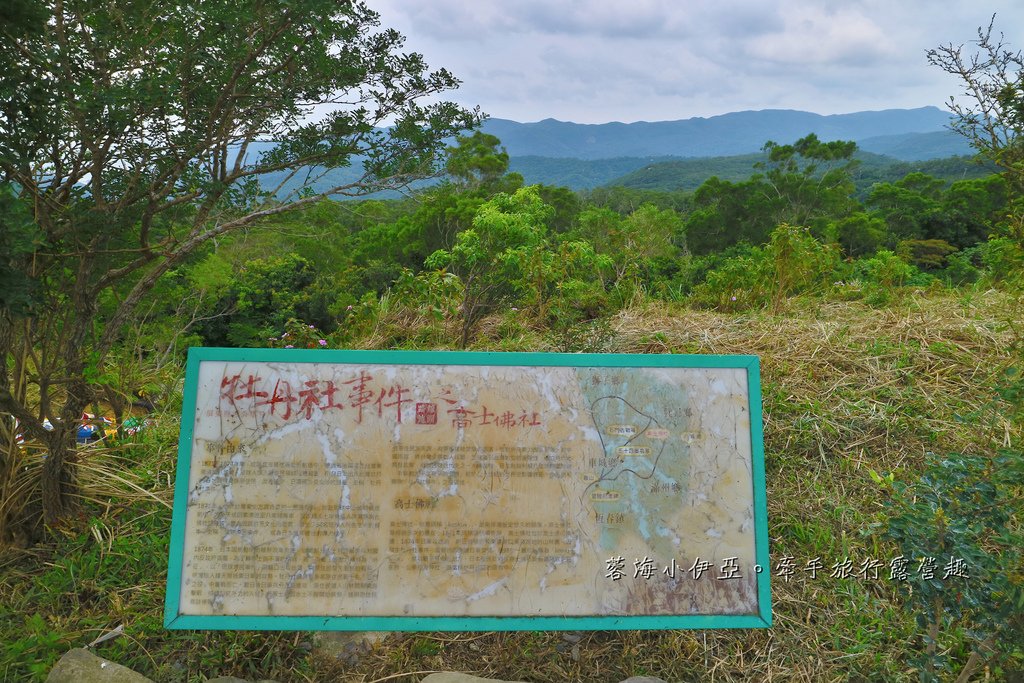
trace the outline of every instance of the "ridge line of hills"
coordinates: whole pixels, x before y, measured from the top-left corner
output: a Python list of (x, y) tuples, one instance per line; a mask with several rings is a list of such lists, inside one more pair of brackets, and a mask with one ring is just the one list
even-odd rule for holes
[[(482, 130), (499, 138), (510, 158), (510, 170), (522, 174), (526, 183), (562, 186), (578, 192), (608, 185), (671, 190), (696, 188), (705, 178), (716, 175), (725, 180), (748, 179), (766, 141), (788, 144), (813, 132), (823, 140), (854, 140), (858, 145), (861, 170), (858, 186), (898, 178), (912, 171), (922, 171), (949, 180), (961, 177), (977, 177), (992, 172), (963, 158), (974, 154), (965, 140), (948, 129), (951, 115), (934, 106), (912, 109), (895, 109), (826, 115), (790, 110), (768, 110), (735, 112), (712, 117), (653, 122), (582, 124), (546, 119), (531, 124), (493, 118), (485, 121)], [(359, 175), (358, 161), (352, 167), (334, 169), (313, 186), (316, 191), (340, 184)], [(271, 174), (262, 181), (272, 188), (282, 179)], [(252, 146), (253, 153), (274, 144), (266, 142)], [(399, 195), (395, 193), (377, 193), (380, 199)]]
[(538, 156), (554, 158), (601, 159), (650, 156), (701, 157), (730, 156), (757, 152), (768, 139), (785, 144), (812, 133), (824, 140), (854, 140), (861, 149), (907, 161), (946, 157), (971, 153), (968, 144), (947, 129), (952, 116), (936, 107), (931, 106), (913, 109), (896, 109), (829, 115), (790, 110), (768, 110), (735, 112), (713, 117), (654, 122), (582, 124), (546, 119), (532, 124), (494, 118), (485, 121), (481, 130), (499, 137), (511, 156)]

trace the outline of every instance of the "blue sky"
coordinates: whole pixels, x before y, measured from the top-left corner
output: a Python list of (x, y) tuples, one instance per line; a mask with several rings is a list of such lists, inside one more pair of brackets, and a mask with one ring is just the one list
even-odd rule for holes
[(945, 43), (968, 44), (993, 16), (1014, 50), (1024, 47), (1024, 3), (1019, 0), (972, 1), (924, 0), (630, 0), (369, 0), (385, 27), (396, 28), (407, 37), (406, 49), (422, 53), (432, 67), (445, 67), (464, 82), (460, 89), (447, 97), (467, 106), (479, 105), (490, 116), (527, 122), (548, 118), (585, 123), (675, 120), (752, 109), (798, 109), (824, 114), (933, 105), (941, 107), (960, 88), (956, 80), (926, 62), (925, 50)]

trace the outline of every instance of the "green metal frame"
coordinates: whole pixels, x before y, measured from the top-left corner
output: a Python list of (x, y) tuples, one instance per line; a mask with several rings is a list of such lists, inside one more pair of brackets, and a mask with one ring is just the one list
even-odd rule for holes
[[(772, 625), (760, 367), (757, 355), (676, 355), (512, 353), (429, 351), (352, 351), (348, 350), (216, 348), (192, 347), (188, 352), (170, 543), (164, 626), (170, 629), (414, 631), (571, 630), (765, 628)], [(751, 448), (755, 546), (759, 615), (556, 616), (460, 617), (377, 617), (183, 615), (178, 613), (184, 556), (185, 525), (199, 366), (204, 361), (314, 363), (402, 365), (679, 368), (738, 368), (747, 371)]]

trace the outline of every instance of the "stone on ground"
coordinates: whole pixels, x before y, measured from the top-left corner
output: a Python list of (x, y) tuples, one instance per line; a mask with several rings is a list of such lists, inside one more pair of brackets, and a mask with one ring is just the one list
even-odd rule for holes
[(369, 652), (375, 644), (388, 636), (390, 632), (323, 632), (317, 635), (316, 647), (319, 652), (353, 666), (357, 665), (363, 656)]
[(46, 683), (153, 683), (150, 679), (128, 668), (101, 658), (82, 648), (75, 648), (64, 654), (47, 676)]

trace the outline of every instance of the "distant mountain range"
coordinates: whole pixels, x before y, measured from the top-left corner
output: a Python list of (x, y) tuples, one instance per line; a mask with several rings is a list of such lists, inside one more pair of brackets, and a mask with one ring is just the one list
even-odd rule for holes
[(522, 123), (501, 119), (488, 119), (482, 129), (500, 138), (511, 157), (530, 156), (592, 160), (622, 157), (709, 157), (738, 155), (757, 152), (768, 139), (785, 145), (813, 132), (824, 140), (854, 140), (864, 150), (909, 161), (972, 153), (969, 146), (946, 128), (951, 116), (937, 107), (861, 112), (826, 116), (802, 111), (772, 110), (736, 112), (708, 118), (693, 118), (675, 121), (595, 124), (579, 124), (548, 119), (534, 123)]
[[(900, 162), (908, 162), (905, 167), (919, 168), (925, 161), (972, 155), (973, 151), (963, 138), (948, 130), (950, 115), (935, 106), (829, 115), (789, 110), (743, 111), (711, 117), (658, 122), (580, 124), (549, 119), (533, 123), (523, 123), (502, 119), (487, 119), (482, 130), (498, 137), (510, 156), (510, 170), (523, 174), (526, 184), (542, 183), (582, 190), (609, 184), (687, 188), (695, 187), (700, 179), (718, 173), (723, 177), (749, 178), (752, 161), (741, 156), (757, 155), (767, 140), (788, 144), (813, 132), (823, 140), (851, 140), (872, 157), (872, 167), (890, 163), (898, 171)], [(323, 190), (358, 178), (360, 163), (354, 159), (352, 167), (333, 170), (311, 186), (316, 190)], [(265, 186), (272, 187), (283, 178), (283, 173), (263, 180)], [(656, 164), (668, 164), (640, 176), (630, 175)], [(678, 169), (686, 177), (673, 180), (670, 175)], [(395, 193), (380, 193), (380, 198), (399, 196)], [(300, 181), (297, 177), (285, 185), (290, 188)], [(260, 149), (273, 143), (260, 143)]]

